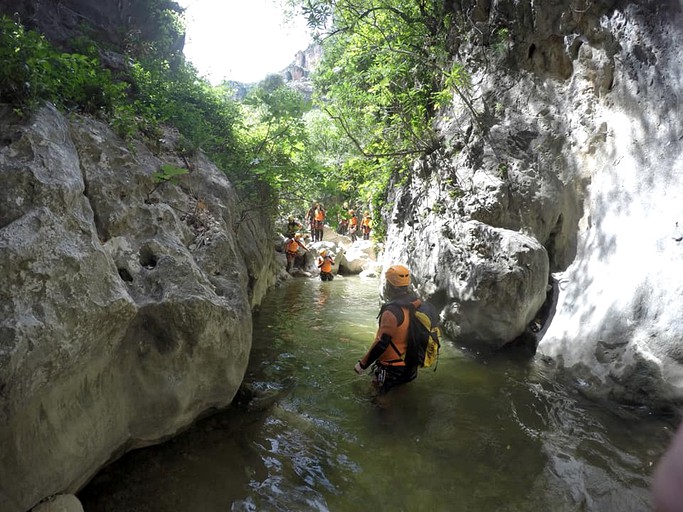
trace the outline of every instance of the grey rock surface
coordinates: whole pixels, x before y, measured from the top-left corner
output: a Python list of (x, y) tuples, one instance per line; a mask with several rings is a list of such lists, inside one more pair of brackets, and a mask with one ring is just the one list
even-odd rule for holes
[[(438, 122), (444, 147), (415, 166), (409, 185), (398, 189), (389, 200), (387, 249), (382, 260), (385, 265), (400, 261), (413, 268), (421, 290), (442, 306), (448, 334), (453, 340), (478, 346), (512, 341), (519, 333), (519, 325), (491, 333), (489, 315), (463, 315), (467, 302), (457, 283), (472, 279), (472, 296), (486, 294), (486, 281), (477, 281), (476, 270), (466, 267), (474, 246), (463, 234), (463, 226), (475, 220), (494, 228), (514, 231), (536, 240), (547, 252), (550, 275), (546, 275), (557, 291), (538, 335), (538, 357), (548, 358), (575, 374), (585, 394), (633, 404), (661, 405), (679, 402), (683, 395), (680, 341), (683, 337), (683, 246), (681, 242), (683, 175), (683, 18), (681, 2), (593, 1), (580, 10), (564, 2), (463, 2), (476, 26), (453, 52), (473, 75), (467, 104), (458, 94)], [(518, 312), (521, 303), (535, 308), (543, 279), (536, 275), (531, 288), (523, 279), (507, 287), (516, 290), (516, 299), (501, 303), (500, 317), (518, 317), (520, 324), (531, 318)], [(480, 230), (479, 244), (486, 247), (490, 230)], [(451, 277), (443, 276), (443, 267), (453, 268)], [(496, 280), (506, 276), (496, 268)], [(544, 266), (536, 264), (534, 271), (543, 272)]]
[[(251, 345), (251, 309), (274, 281), (274, 263), (269, 220), (237, 216), (237, 197), (226, 176), (201, 156), (185, 162), (174, 151), (174, 133), (168, 131), (155, 155), (141, 143), (132, 147), (116, 137), (105, 124), (86, 118), (67, 118), (49, 107), (23, 122), (5, 111), (0, 118), (0, 176), (0, 273), (4, 279), (0, 301), (0, 510), (24, 512), (46, 496), (61, 492), (75, 492), (106, 463), (126, 450), (159, 442), (185, 428), (204, 411), (229, 405), (243, 378)], [(164, 164), (189, 170), (177, 183), (158, 183), (154, 176)]]

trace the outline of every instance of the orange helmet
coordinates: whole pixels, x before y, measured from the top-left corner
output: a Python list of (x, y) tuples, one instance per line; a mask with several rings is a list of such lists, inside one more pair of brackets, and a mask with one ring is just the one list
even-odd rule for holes
[(404, 287), (410, 285), (410, 272), (408, 268), (402, 265), (393, 265), (388, 268), (385, 274), (386, 280), (392, 285), (396, 287)]

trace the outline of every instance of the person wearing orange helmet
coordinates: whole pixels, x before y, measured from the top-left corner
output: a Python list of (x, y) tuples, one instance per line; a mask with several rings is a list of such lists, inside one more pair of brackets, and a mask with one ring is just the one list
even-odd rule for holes
[(286, 271), (290, 272), (294, 265), (299, 252), (299, 248), (303, 249), (306, 253), (310, 250), (302, 243), (302, 236), (299, 232), (294, 235), (286, 238), (283, 244), (286, 257)]
[(321, 249), (317, 263), (320, 270), (320, 277), (322, 281), (329, 281), (333, 280), (334, 276), (332, 272), (333, 267), (334, 263), (334, 257), (325, 249)]
[(363, 240), (369, 240), (370, 233), (372, 228), (372, 222), (369, 211), (365, 211), (363, 217), (361, 221), (361, 228), (363, 235)]
[(385, 273), (384, 294), (386, 301), (379, 314), (379, 326), (372, 344), (364, 356), (356, 364), (354, 369), (359, 375), (372, 365), (373, 384), (382, 394), (395, 386), (412, 381), (417, 377), (417, 363), (410, 362), (406, 357), (408, 351), (409, 317), (409, 312), (407, 308), (400, 305), (415, 300), (410, 290), (411, 279), (409, 269), (402, 265), (391, 265)]

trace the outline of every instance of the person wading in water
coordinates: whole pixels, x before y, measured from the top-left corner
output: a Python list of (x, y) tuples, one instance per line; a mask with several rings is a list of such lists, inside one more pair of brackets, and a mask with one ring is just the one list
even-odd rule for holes
[(332, 272), (333, 266), (335, 262), (333, 257), (329, 253), (325, 248), (320, 253), (318, 260), (318, 267), (320, 270), (320, 277), (322, 281), (330, 281), (334, 279), (334, 276)]
[(381, 394), (397, 385), (413, 381), (417, 376), (418, 367), (416, 363), (407, 363), (405, 358), (408, 347), (408, 338), (409, 312), (406, 307), (402, 307), (395, 302), (408, 302), (417, 299), (410, 293), (410, 271), (404, 265), (392, 265), (385, 273), (386, 280), (384, 290), (384, 295), (387, 303), (394, 302), (387, 307), (382, 308), (379, 318), (379, 326), (373, 343), (363, 358), (356, 363), (354, 370), (359, 376), (372, 364), (373, 383)]

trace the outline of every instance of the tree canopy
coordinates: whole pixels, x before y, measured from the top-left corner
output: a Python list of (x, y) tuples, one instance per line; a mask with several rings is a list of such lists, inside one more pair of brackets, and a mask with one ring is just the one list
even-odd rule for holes
[(437, 149), (440, 143), (432, 124), (435, 114), (441, 106), (451, 100), (454, 88), (467, 86), (467, 78), (461, 67), (450, 59), (447, 44), (452, 14), (444, 0), (292, 0), (291, 5), (301, 9), (323, 47), (323, 59), (315, 75), (315, 97), (317, 106), (335, 122), (339, 132), (353, 143), (342, 166), (341, 182), (355, 181), (354, 188), (363, 194), (363, 199), (375, 205), (375, 225), (381, 225), (380, 211), (383, 206), (390, 175), (406, 175), (412, 161)]

